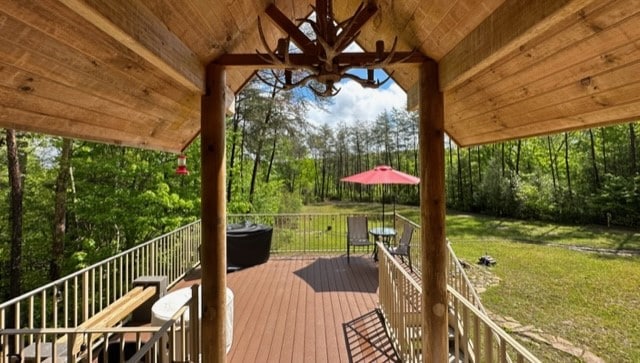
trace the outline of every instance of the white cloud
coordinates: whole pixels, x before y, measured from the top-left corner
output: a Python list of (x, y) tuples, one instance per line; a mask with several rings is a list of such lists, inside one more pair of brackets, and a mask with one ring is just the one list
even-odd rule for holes
[(342, 89), (337, 96), (333, 97), (333, 104), (326, 107), (326, 111), (313, 106), (307, 111), (307, 120), (316, 125), (326, 124), (333, 126), (338, 122), (343, 121), (348, 124), (352, 124), (359, 120), (362, 121), (374, 120), (381, 113), (394, 107), (402, 109), (406, 108), (406, 94), (397, 84), (393, 83), (388, 88), (373, 89), (361, 87), (356, 81), (348, 80), (337, 86)]

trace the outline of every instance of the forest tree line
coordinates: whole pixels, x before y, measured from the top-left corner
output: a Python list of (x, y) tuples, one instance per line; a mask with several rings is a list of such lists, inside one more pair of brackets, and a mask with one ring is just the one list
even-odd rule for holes
[[(6, 130), (0, 141), (0, 157), (7, 165), (0, 169), (0, 261), (4, 267), (0, 279), (0, 291), (4, 300), (198, 219), (200, 214), (200, 147), (198, 138), (185, 150), (189, 175), (176, 175), (176, 154), (128, 148)], [(341, 183), (340, 178), (384, 164), (414, 175), (419, 175), (418, 118), (415, 113), (394, 109), (382, 113), (373, 120), (361, 120), (354, 124), (338, 121), (333, 125), (313, 125), (304, 118), (310, 102), (325, 102), (294, 93), (265, 88), (258, 83), (250, 83), (236, 98), (236, 113), (227, 119), (227, 196), (229, 213), (295, 213), (306, 203), (325, 201), (350, 201), (379, 202), (382, 197), (381, 188)], [(447, 206), (452, 209), (507, 217), (637, 227), (640, 222), (640, 179), (638, 172), (635, 122), (613, 126), (460, 149), (447, 138), (445, 148)], [(417, 205), (420, 199), (417, 186), (387, 187), (385, 201)]]

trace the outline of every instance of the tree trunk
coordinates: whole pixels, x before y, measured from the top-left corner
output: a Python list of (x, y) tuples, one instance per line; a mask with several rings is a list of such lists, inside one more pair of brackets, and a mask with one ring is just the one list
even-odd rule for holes
[[(260, 137), (258, 143), (256, 150), (256, 156), (255, 156), (250, 185), (249, 196), (249, 202), (253, 202), (253, 197), (255, 190), (256, 183), (259, 165), (261, 160), (261, 155), (264, 137)], [(277, 93), (277, 88), (273, 86), (270, 96), (270, 101), (265, 117), (264, 124), (268, 125), (271, 119), (273, 113), (273, 109), (275, 104), (275, 97)]]
[(505, 142), (504, 142), (502, 143), (501, 144), (501, 172), (503, 179), (505, 175)]
[(596, 155), (594, 135), (593, 134), (592, 129), (589, 129), (590, 143), (591, 158), (594, 175), (594, 180), (596, 188), (600, 188), (599, 172), (598, 171)]
[(244, 162), (245, 154), (243, 151), (245, 147), (246, 133), (246, 127), (247, 123), (245, 119), (242, 122), (242, 127), (240, 147), (240, 161), (239, 159), (240, 165), (239, 176), (240, 180), (239, 180), (241, 192), (241, 195), (244, 196), (245, 190), (244, 175), (245, 177), (244, 171), (244, 167), (245, 163)]
[(548, 151), (549, 155), (549, 159), (552, 177), (553, 185), (554, 197), (556, 196), (557, 190), (556, 179), (555, 164), (552, 149), (551, 141), (551, 137), (547, 136)]
[(469, 200), (473, 202), (473, 182), (472, 163), (472, 151), (470, 147), (468, 150), (468, 161), (469, 181), (469, 189), (470, 193)]
[[(5, 300), (19, 296), (21, 292), (21, 270), (22, 248), (23, 187), (19, 152), (16, 137), (16, 131), (12, 129), (7, 129), (6, 132), (8, 175), (10, 188), (9, 213), (11, 228), (11, 232), (9, 274), (9, 290)], [(10, 317), (9, 321), (13, 321)]]
[(402, 165), (401, 162), (401, 152), (400, 135), (400, 131), (398, 126), (396, 122), (395, 134), (396, 136), (396, 151), (395, 149), (396, 155), (396, 167), (400, 169)]
[(635, 132), (634, 125), (635, 124), (631, 123), (629, 125), (629, 130), (630, 150), (629, 148), (630, 156), (630, 171), (632, 176), (635, 176), (637, 172), (636, 146), (636, 136)]
[(521, 140), (518, 140), (517, 143), (517, 147), (516, 160), (515, 169), (516, 175), (519, 175), (519, 168), (521, 152)]
[(464, 201), (463, 181), (462, 178), (462, 168), (460, 154), (460, 147), (457, 147), (457, 167), (458, 181), (457, 179), (458, 187), (458, 193), (459, 205), (463, 207)]
[(324, 201), (326, 196), (326, 168), (327, 170), (326, 163), (326, 157), (323, 153), (322, 157), (322, 161), (321, 172), (322, 172), (321, 179), (321, 201)]
[(606, 140), (605, 127), (602, 127), (601, 130), (602, 144), (603, 164), (603, 170), (604, 174), (607, 174), (608, 170), (607, 165), (606, 146)]
[(65, 137), (62, 141), (62, 146), (59, 161), (59, 170), (56, 182), (54, 216), (54, 227), (49, 275), (51, 281), (56, 280), (61, 277), (61, 267), (64, 254), (66, 223), (66, 214), (67, 194), (70, 172), (70, 163), (72, 151), (72, 140)]
[[(349, 173), (349, 175), (351, 175), (361, 171), (362, 163), (362, 151), (360, 139), (359, 132), (355, 132), (356, 152), (356, 168)], [(363, 200), (362, 199), (362, 186), (358, 183), (357, 188), (359, 201)]]
[(448, 138), (448, 147), (449, 145), (448, 152), (449, 156), (448, 160), (449, 164), (448, 170), (449, 178), (449, 184), (451, 200), (453, 200), (456, 194), (455, 193), (455, 188), (453, 176), (453, 162), (452, 147), (452, 143), (451, 138)]
[[(232, 195), (233, 171), (235, 161), (237, 134), (238, 129), (240, 120), (239, 116), (240, 112), (235, 112), (233, 116), (232, 123), (232, 131), (231, 148), (229, 160), (228, 176), (227, 185), (227, 192), (226, 194), (227, 202), (231, 202)], [(240, 98), (236, 95), (236, 106), (240, 102)]]
[(256, 183), (258, 170), (261, 159), (262, 140), (258, 142), (258, 146), (257, 148), (252, 171), (251, 178), (249, 193), (249, 202), (253, 202), (253, 197), (255, 190)]
[(481, 183), (482, 181), (482, 175), (481, 156), (481, 147), (479, 146), (477, 147), (476, 148), (477, 154), (478, 172), (478, 182)]
[(569, 148), (568, 133), (566, 132), (564, 133), (565, 145), (565, 165), (567, 182), (568, 192), (569, 199), (571, 200), (572, 196), (572, 192), (571, 179), (569, 161)]
[(318, 164), (318, 158), (314, 156), (313, 160), (314, 164), (314, 186), (315, 196), (319, 198), (321, 194), (320, 191), (319, 171)]
[(277, 132), (274, 132), (272, 147), (267, 172), (265, 179), (265, 183), (269, 184), (270, 176), (272, 171), (275, 155), (277, 144)]

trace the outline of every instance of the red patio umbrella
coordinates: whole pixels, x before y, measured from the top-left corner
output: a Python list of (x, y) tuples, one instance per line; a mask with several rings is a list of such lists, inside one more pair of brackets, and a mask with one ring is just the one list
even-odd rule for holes
[[(386, 165), (375, 166), (374, 169), (363, 172), (342, 178), (341, 181), (369, 185), (382, 184), (418, 184), (421, 180), (416, 177), (396, 170)], [(383, 195), (382, 206), (383, 224), (384, 226), (384, 192)]]

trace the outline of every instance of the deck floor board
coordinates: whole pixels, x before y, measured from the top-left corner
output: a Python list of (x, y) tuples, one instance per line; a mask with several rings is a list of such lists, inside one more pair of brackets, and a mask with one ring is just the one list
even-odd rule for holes
[[(350, 346), (345, 335), (346, 324), (371, 314), (378, 306), (378, 285), (377, 266), (368, 255), (352, 256), (349, 265), (345, 256), (291, 257), (272, 257), (267, 263), (227, 274), (227, 285), (234, 291), (234, 317), (233, 344), (228, 356), (228, 362), (296, 362), (309, 361), (320, 362), (385, 361), (389, 359), (371, 359), (372, 349), (362, 346)], [(197, 270), (193, 275), (176, 285), (174, 289), (200, 282)]]

